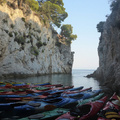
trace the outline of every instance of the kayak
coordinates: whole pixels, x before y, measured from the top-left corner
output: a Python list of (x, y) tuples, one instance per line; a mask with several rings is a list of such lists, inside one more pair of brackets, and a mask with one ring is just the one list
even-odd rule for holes
[(57, 107), (53, 105), (48, 103), (43, 102), (39, 102), (31, 101), (29, 103), (28, 101), (25, 105), (21, 105), (17, 106), (12, 105), (13, 109), (13, 116), (18, 116), (22, 117), (29, 116), (29, 115), (38, 113), (46, 111), (52, 110), (56, 108)]
[(71, 98), (77, 100), (69, 104), (64, 105), (63, 107), (66, 108), (71, 108), (71, 106), (76, 106), (78, 103), (78, 101), (86, 100), (86, 99), (96, 96), (99, 92), (99, 90), (94, 90), (96, 91), (88, 92), (83, 92), (83, 93), (70, 97), (72, 96), (70, 96), (66, 98)]
[(88, 88), (80, 90), (70, 91), (69, 90), (67, 91), (62, 92), (66, 94), (70, 94), (77, 93), (87, 91), (92, 89), (92, 87)]
[(12, 84), (12, 86), (23, 86), (27, 84), (21, 83), (23, 84), (18, 83), (20, 84)]
[(72, 111), (65, 113), (67, 114), (64, 114), (56, 119), (54, 120), (63, 120), (61, 119), (65, 120), (69, 119), (67, 120), (89, 120), (93, 118), (100, 110), (102, 108), (108, 97), (106, 96), (101, 99), (94, 102), (92, 102), (85, 104), (81, 106), (75, 107), (75, 109), (71, 110)]
[(55, 94), (61, 92), (61, 93), (65, 91), (69, 91), (67, 90), (72, 91), (79, 90), (83, 89), (83, 86), (77, 87), (78, 88), (73, 88), (73, 86), (66, 86), (68, 87), (63, 87), (63, 89), (59, 90), (55, 89), (57, 90), (54, 89), (51, 93), (50, 91), (50, 94)]
[(69, 89), (69, 91), (71, 91), (80, 90), (84, 88), (84, 86), (82, 86), (78, 87)]
[(76, 97), (76, 95), (71, 97), (71, 96), (68, 97), (64, 96), (58, 97), (60, 96), (53, 96), (55, 97), (51, 96), (53, 97), (48, 97), (44, 99), (41, 100), (44, 102), (49, 103), (54, 105), (58, 107), (70, 108), (71, 106), (76, 105), (77, 105), (77, 101), (80, 100), (86, 99), (92, 97), (96, 95), (101, 91), (97, 90), (96, 91), (88, 92), (85, 93), (85, 92), (82, 93), (77, 95)]
[(90, 98), (82, 100), (78, 100), (78, 102), (77, 107), (87, 103), (95, 101), (103, 97), (104, 93), (101, 93), (96, 96), (91, 98)]
[(52, 120), (65, 113), (69, 111), (69, 109), (60, 108), (56, 108), (56, 109), (49, 111), (44, 112), (32, 115), (30, 115), (30, 116), (18, 119), (16, 120)]
[(50, 98), (44, 99), (42, 101), (56, 106), (57, 107), (62, 107), (67, 105), (71, 105), (69, 104), (76, 102), (78, 100), (71, 98), (58, 97), (51, 99), (52, 98), (48, 99)]
[(49, 82), (48, 83), (38, 84), (40, 83), (33, 84), (36, 86), (40, 86), (51, 85)]
[(41, 113), (29, 116), (28, 119), (28, 120), (32, 119), (36, 119), (41, 120), (50, 119), (48, 120), (54, 119), (58, 117), (63, 114), (67, 113), (69, 110), (69, 109), (60, 108), (56, 108), (56, 109), (49, 111), (48, 111)]
[(101, 92), (101, 90), (94, 90), (90, 92), (90, 91), (83, 92), (70, 94), (61, 94), (61, 96), (66, 97), (77, 99), (79, 100), (80, 99), (85, 99), (95, 96)]
[(113, 119), (116, 120), (120, 120), (120, 102), (119, 98), (116, 94), (115, 92), (113, 95), (105, 105), (104, 107), (100, 112), (99, 116), (97, 120), (109, 120)]
[(60, 84), (51, 84), (53, 85), (49, 84), (51, 85), (43, 85), (46, 87), (62, 87), (64, 85)]
[(22, 102), (18, 102), (6, 103), (0, 103), (0, 111), (8, 110), (12, 110), (14, 106), (17, 106), (24, 105), (28, 102), (24, 102), (20, 101)]

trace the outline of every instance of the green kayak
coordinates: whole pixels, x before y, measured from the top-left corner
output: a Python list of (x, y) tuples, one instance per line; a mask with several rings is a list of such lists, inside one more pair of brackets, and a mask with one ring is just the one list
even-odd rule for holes
[(54, 109), (54, 110), (41, 113), (29, 116), (29, 117), (18, 119), (19, 120), (45, 120), (43, 119), (47, 120), (46, 119), (50, 120), (54, 119), (63, 114), (67, 113), (69, 110), (70, 109), (59, 108), (58, 108)]
[(39, 86), (40, 87), (35, 87), (36, 90), (45, 90), (49, 89), (49, 87)]
[(92, 102), (99, 99), (103, 97), (104, 93), (100, 93), (100, 94), (92, 98), (82, 100), (78, 100), (78, 102), (77, 106), (80, 106), (89, 102)]

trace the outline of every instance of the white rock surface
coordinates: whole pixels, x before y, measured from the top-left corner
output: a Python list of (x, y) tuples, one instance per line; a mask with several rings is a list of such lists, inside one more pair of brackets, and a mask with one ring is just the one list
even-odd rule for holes
[[(52, 29), (51, 28), (47, 28), (41, 24), (39, 18), (35, 16), (33, 12), (28, 16), (24, 15), (22, 10), (18, 9), (13, 9), (7, 6), (8, 5), (2, 5), (4, 6), (0, 6), (0, 76), (6, 77), (15, 76), (22, 76), (47, 74), (58, 73), (71, 73), (73, 60), (73, 55), (71, 52), (70, 46), (67, 46), (63, 44), (60, 47), (56, 46), (57, 38), (57, 34), (52, 33)], [(34, 52), (30, 50), (32, 46), (34, 46), (38, 52), (38, 55), (34, 55)], [(46, 45), (42, 45), (39, 49), (36, 44), (40, 41), (43, 43), (46, 43)], [(17, 40), (25, 40), (24, 44), (17, 42)], [(25, 22), (21, 19), (26, 18)]]

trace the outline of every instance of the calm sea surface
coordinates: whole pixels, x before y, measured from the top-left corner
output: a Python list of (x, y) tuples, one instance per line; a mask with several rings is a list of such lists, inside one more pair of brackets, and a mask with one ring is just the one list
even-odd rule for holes
[(77, 69), (73, 69), (72, 74), (60, 74), (48, 75), (36, 77), (32, 77), (21, 79), (9, 79), (8, 81), (24, 82), (29, 83), (43, 83), (50, 82), (52, 84), (63, 84), (65, 86), (69, 86), (74, 85), (74, 87), (84, 86), (84, 88), (93, 87), (94, 90), (99, 89), (99, 83), (95, 80), (93, 78), (89, 78), (83, 77), (89, 74), (94, 72), (94, 70), (87, 70)]

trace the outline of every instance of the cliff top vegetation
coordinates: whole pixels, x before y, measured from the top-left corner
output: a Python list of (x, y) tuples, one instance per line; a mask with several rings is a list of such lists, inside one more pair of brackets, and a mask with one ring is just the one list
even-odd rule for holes
[(27, 4), (36, 14), (39, 18), (42, 23), (43, 24), (47, 27), (54, 26), (52, 27), (58, 26), (56, 27), (61, 28), (61, 32), (60, 32), (61, 34), (65, 39), (68, 43), (71, 43), (71, 41), (76, 39), (77, 37), (77, 35), (72, 34), (73, 30), (71, 29), (73, 29), (71, 25), (67, 24), (65, 25), (61, 25), (64, 20), (68, 17), (68, 13), (65, 10), (63, 0), (0, 0), (0, 4), (7, 3), (9, 1), (11, 1), (12, 5), (15, 6), (16, 2), (19, 9), (25, 4)]
[[(113, 11), (117, 10), (119, 6), (120, 0), (109, 0), (110, 4), (110, 10)], [(96, 27), (99, 33), (100, 31), (102, 33), (103, 32), (103, 28), (105, 21), (100, 21), (97, 25)], [(119, 21), (118, 21), (114, 24), (117, 24), (117, 27), (120, 23)], [(107, 15), (106, 17), (108, 17)]]

